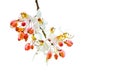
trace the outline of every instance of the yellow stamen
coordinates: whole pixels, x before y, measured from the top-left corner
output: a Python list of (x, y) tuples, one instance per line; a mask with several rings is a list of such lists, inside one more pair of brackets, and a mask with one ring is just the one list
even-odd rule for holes
[(38, 20), (39, 24), (43, 24), (43, 20), (40, 18), (38, 18)]
[(27, 13), (23, 12), (21, 14), (22, 19), (23, 18), (28, 18), (28, 17)]
[(55, 28), (53, 27), (50, 28), (50, 33), (54, 33), (55, 32)]
[(31, 38), (32, 38), (33, 42), (34, 41), (36, 40), (36, 36), (35, 38), (34, 33)]

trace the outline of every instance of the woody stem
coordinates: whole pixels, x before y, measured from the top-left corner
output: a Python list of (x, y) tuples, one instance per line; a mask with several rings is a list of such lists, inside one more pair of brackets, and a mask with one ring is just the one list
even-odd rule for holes
[(37, 6), (37, 10), (40, 9), (38, 2), (38, 0), (35, 0), (36, 6)]
[[(40, 8), (38, 2), (38, 0), (35, 0), (36, 6), (38, 11)], [(46, 39), (46, 34), (42, 28), (40, 26), (40, 30), (41, 29), (44, 36)]]

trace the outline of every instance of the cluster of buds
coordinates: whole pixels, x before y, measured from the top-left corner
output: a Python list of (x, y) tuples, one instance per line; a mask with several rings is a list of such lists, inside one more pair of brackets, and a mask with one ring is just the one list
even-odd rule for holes
[(18, 34), (18, 41), (24, 40), (26, 42), (25, 46), (25, 50), (27, 51), (31, 50), (36, 49), (36, 52), (34, 56), (38, 54), (39, 52), (40, 51), (44, 53), (46, 57), (46, 62), (47, 60), (48, 62), (49, 58), (50, 60), (53, 55), (56, 60), (57, 60), (59, 56), (63, 58), (65, 57), (65, 51), (61, 48), (65, 45), (69, 47), (70, 47), (74, 44), (73, 43), (71, 40), (73, 36), (66, 32), (63, 32), (58, 35), (55, 34), (55, 29), (54, 27), (50, 27), (47, 31), (46, 27), (46, 23), (47, 24), (45, 20), (42, 18), (40, 10), (38, 10), (37, 14), (33, 17), (24, 12), (21, 13), (19, 18), (15, 20), (11, 21), (10, 25), (11, 27), (11, 28), (15, 29), (15, 30)]

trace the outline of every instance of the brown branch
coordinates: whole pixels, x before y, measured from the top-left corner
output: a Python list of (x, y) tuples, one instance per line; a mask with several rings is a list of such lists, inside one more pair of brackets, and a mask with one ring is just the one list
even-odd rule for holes
[[(39, 8), (40, 9), (38, 2), (38, 0), (35, 0), (36, 6), (38, 11)], [(40, 26), (40, 30), (41, 29), (44, 36), (46, 39), (46, 34), (42, 28)]]
[(37, 6), (37, 10), (40, 9), (38, 2), (38, 0), (35, 0), (36, 6)]
[(41, 29), (44, 36), (46, 39), (46, 34), (42, 28), (40, 26), (40, 30)]

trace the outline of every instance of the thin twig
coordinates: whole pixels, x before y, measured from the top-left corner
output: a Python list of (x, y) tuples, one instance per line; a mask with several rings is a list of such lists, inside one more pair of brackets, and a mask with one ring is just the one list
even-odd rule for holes
[(38, 0), (35, 0), (36, 6), (37, 6), (37, 10), (40, 9), (38, 2)]
[[(38, 0), (35, 0), (36, 6), (38, 11), (39, 8), (40, 9), (38, 2)], [(41, 29), (44, 36), (46, 39), (46, 34), (42, 28), (40, 26), (40, 30)]]
[(46, 34), (42, 28), (40, 26), (40, 30), (41, 29), (44, 36), (46, 39)]

